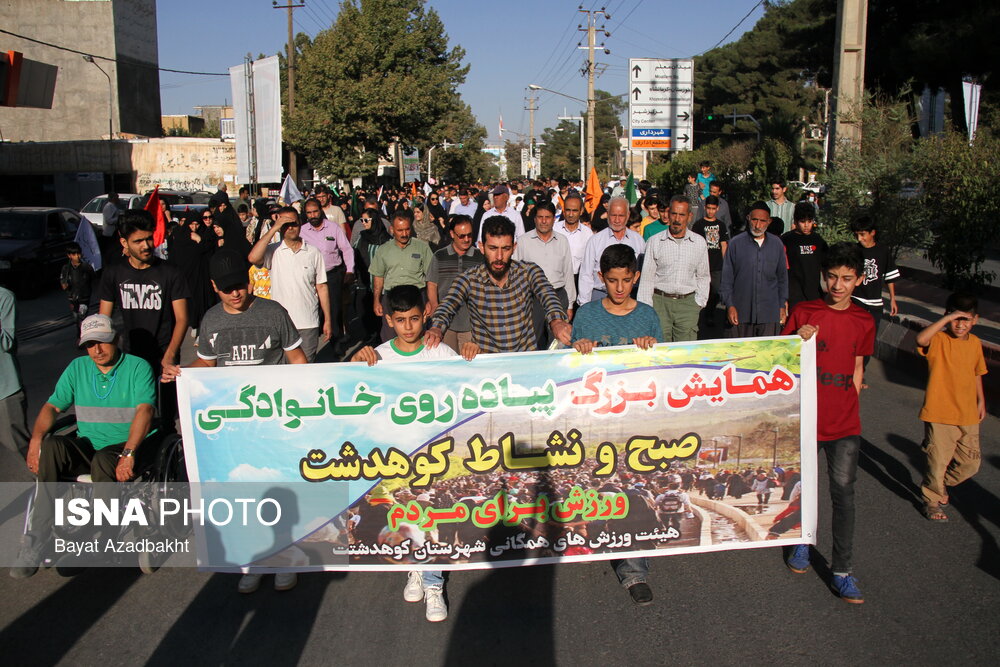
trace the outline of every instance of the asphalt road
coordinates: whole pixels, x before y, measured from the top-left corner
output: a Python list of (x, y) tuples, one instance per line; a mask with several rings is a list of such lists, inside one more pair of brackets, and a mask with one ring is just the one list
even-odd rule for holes
[[(496, 664), (634, 665), (671, 664), (837, 665), (842, 664), (993, 664), (1000, 649), (1000, 452), (997, 447), (1000, 423), (993, 415), (983, 424), (984, 463), (978, 476), (953, 491), (952, 521), (934, 525), (919, 514), (916, 503), (922, 427), (917, 418), (923, 391), (911, 373), (872, 362), (862, 403), (865, 440), (858, 489), (859, 514), (856, 541), (856, 575), (868, 601), (861, 606), (844, 604), (827, 590), (828, 569), (821, 559), (807, 575), (794, 575), (783, 566), (780, 548), (766, 548), (653, 559), (650, 582), (657, 597), (651, 607), (634, 607), (605, 562), (455, 573), (448, 580), (449, 620), (433, 625), (423, 619), (423, 606), (402, 601), (403, 574), (339, 573), (301, 575), (298, 587), (282, 594), (271, 590), (269, 577), (256, 595), (237, 595), (236, 576), (172, 569), (145, 576), (134, 570), (95, 569), (68, 580), (49, 570), (23, 582), (0, 575), (0, 654), (6, 664), (269, 664), (491, 665)], [(60, 370), (75, 354), (71, 328), (52, 328), (23, 343), (20, 353), (33, 410), (48, 395)], [(61, 318), (61, 294), (23, 304), (21, 329)], [(829, 508), (821, 456), (820, 554), (830, 557)], [(3, 479), (25, 478), (20, 461), (0, 460)]]

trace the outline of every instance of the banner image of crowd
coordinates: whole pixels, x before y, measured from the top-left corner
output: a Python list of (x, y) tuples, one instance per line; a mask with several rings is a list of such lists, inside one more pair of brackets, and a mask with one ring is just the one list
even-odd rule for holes
[(646, 351), (634, 347), (602, 348), (587, 356), (567, 350), (384, 364), (308, 365), (184, 370), (178, 385), (185, 453), (193, 504), (222, 499), (271, 504), (268, 520), (194, 525), (199, 567), (225, 572), (245, 568), (316, 570), (467, 569), (659, 555), (816, 542), (815, 347), (795, 336), (663, 344)]

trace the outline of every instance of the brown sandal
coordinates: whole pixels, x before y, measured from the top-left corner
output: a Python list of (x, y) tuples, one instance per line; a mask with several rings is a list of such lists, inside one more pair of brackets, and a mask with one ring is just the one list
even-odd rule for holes
[(936, 522), (947, 522), (949, 519), (943, 507), (936, 505), (926, 505), (923, 511), (924, 515), (928, 520)]

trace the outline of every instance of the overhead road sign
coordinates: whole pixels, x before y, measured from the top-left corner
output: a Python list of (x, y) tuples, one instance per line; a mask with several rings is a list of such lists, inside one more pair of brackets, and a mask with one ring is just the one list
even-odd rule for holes
[(659, 59), (635, 58), (629, 60), (629, 148), (633, 150), (691, 150), (693, 146), (693, 59)]

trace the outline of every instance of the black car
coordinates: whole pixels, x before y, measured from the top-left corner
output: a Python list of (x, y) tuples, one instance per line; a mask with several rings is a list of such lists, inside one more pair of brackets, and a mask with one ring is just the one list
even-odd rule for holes
[(71, 209), (38, 207), (9, 207), (0, 209), (0, 283), (24, 296), (31, 296), (40, 292), (46, 284), (54, 284), (58, 279), (61, 267), (67, 260), (66, 247), (74, 241), (81, 219), (80, 215)]

